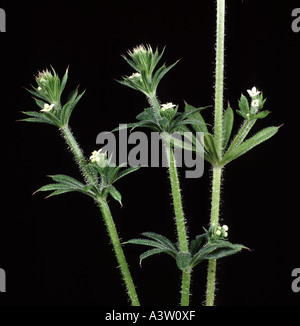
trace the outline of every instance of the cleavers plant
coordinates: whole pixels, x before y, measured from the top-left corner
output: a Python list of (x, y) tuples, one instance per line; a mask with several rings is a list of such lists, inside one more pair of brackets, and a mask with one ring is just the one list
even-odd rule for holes
[[(143, 93), (147, 98), (149, 106), (136, 116), (137, 121), (114, 129), (114, 133), (122, 128), (147, 128), (160, 133), (167, 159), (169, 176), (177, 235), (177, 240), (175, 244), (163, 235), (151, 232), (142, 232), (142, 237), (129, 240), (122, 244), (134, 244), (149, 247), (140, 257), (140, 261), (156, 254), (165, 253), (173, 257), (182, 275), (181, 286), (181, 306), (188, 306), (191, 292), (190, 285), (192, 270), (203, 261), (208, 261), (206, 300), (206, 306), (214, 306), (216, 270), (217, 259), (232, 255), (246, 248), (243, 244), (232, 244), (228, 239), (228, 225), (219, 225), (222, 173), (225, 166), (276, 134), (279, 128), (274, 126), (263, 129), (248, 137), (257, 120), (266, 118), (270, 111), (264, 110), (265, 100), (261, 91), (254, 87), (248, 90), (248, 97), (241, 95), (236, 112), (243, 120), (237, 132), (233, 136), (234, 112), (230, 105), (223, 109), (224, 67), (224, 46), (225, 0), (217, 0), (217, 22), (214, 121), (211, 132), (202, 114), (208, 106), (197, 108), (185, 102), (183, 113), (179, 111), (179, 106), (169, 102), (162, 104), (158, 101), (157, 90), (160, 81), (177, 62), (169, 66), (164, 65), (158, 66), (165, 49), (160, 53), (157, 48), (154, 52), (150, 45), (140, 45), (129, 51), (123, 57), (133, 70), (131, 76), (124, 76), (119, 82), (124, 85)], [(78, 191), (91, 197), (99, 205), (132, 305), (140, 305), (135, 289), (107, 201), (108, 194), (121, 203), (121, 195), (114, 185), (117, 180), (130, 173), (136, 171), (139, 167), (112, 166), (106, 153), (100, 150), (94, 151), (88, 161), (84, 156), (69, 127), (70, 115), (84, 93), (78, 93), (78, 87), (71, 93), (63, 105), (61, 99), (68, 77), (68, 68), (61, 81), (54, 69), (41, 72), (36, 78), (37, 86), (30, 90), (41, 112), (34, 111), (24, 112), (28, 117), (22, 121), (45, 123), (57, 126), (72, 151), (84, 178), (83, 182), (62, 174), (50, 176), (54, 182), (41, 188), (37, 191), (52, 191), (51, 196), (73, 191)], [(184, 216), (181, 191), (174, 152), (176, 147), (194, 151), (203, 157), (212, 168), (212, 190), (210, 218), (209, 227), (189, 242), (187, 226), (188, 219)], [(192, 135), (188, 144), (177, 140), (173, 133)]]

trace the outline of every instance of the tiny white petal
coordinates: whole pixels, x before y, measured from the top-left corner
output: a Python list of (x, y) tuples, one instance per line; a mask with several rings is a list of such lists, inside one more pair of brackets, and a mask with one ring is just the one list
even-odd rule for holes
[(222, 227), (224, 231), (228, 231), (228, 229), (229, 229), (227, 225), (223, 225)]
[(256, 96), (260, 94), (260, 91), (257, 90), (256, 87), (254, 87), (250, 90), (247, 90), (247, 91), (250, 96), (251, 97), (252, 97)]
[(166, 109), (170, 109), (176, 107), (176, 105), (171, 102), (167, 102), (166, 104), (162, 104), (161, 109), (163, 111), (168, 110)]
[(133, 73), (129, 78), (128, 76), (129, 79), (140, 78), (141, 76), (141, 74), (137, 72)]
[(48, 105), (50, 104), (45, 103), (43, 109), (41, 109), (41, 111), (46, 112), (48, 112), (52, 110), (55, 104)]

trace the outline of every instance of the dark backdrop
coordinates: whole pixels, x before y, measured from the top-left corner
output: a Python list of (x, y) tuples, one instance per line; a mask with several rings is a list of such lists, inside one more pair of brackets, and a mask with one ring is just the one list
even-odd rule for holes
[[(69, 80), (66, 93), (80, 84), (80, 90), (88, 89), (69, 122), (86, 155), (96, 148), (95, 139), (99, 132), (112, 129), (120, 123), (132, 122), (134, 117), (148, 104), (142, 95), (117, 83), (121, 75), (131, 74), (131, 70), (120, 55), (140, 43), (149, 44), (160, 49), (166, 45), (164, 59), (169, 65), (180, 58), (180, 62), (161, 82), (158, 92), (161, 103), (171, 101), (183, 105), (183, 99), (195, 106), (213, 105), (214, 50), (215, 46), (215, 1), (163, 1), (157, 2), (113, 1), (87, 1), (68, 4), (62, 1), (1, 2), (1, 7), (7, 11), (7, 32), (0, 35), (1, 47), (0, 59), (1, 73), (1, 117), (2, 205), (0, 223), (0, 265), (7, 273), (7, 293), (0, 293), (0, 305), (129, 305), (104, 225), (96, 206), (90, 199), (75, 193), (44, 200), (44, 194), (31, 195), (35, 190), (49, 181), (47, 175), (64, 173), (81, 178), (76, 165), (56, 129), (50, 126), (15, 122), (23, 117), (21, 111), (32, 110), (36, 108), (33, 100), (24, 88), (34, 83), (36, 72), (52, 65), (61, 76), (70, 64)], [(264, 91), (267, 101), (266, 108), (273, 112), (267, 119), (258, 122), (256, 128), (272, 125), (284, 125), (275, 137), (225, 168), (222, 202), (222, 221), (230, 226), (230, 241), (243, 244), (252, 249), (218, 262), (217, 305), (300, 305), (300, 296), (291, 290), (292, 270), (300, 266), (299, 251), (300, 240), (298, 150), (299, 132), (299, 77), (300, 33), (293, 33), (291, 11), (299, 5), (299, 1), (227, 1), (225, 98), (235, 109), (240, 94), (255, 85)], [(111, 199), (110, 204), (120, 236), (124, 241), (144, 231), (155, 231), (176, 241), (169, 185), (164, 168), (145, 168), (119, 182), (118, 187), (123, 196), (123, 207)], [(143, 248), (127, 245), (124, 249), (143, 305), (177, 305), (179, 301), (180, 274), (169, 256), (157, 256), (144, 261), (141, 269), (137, 259)], [(191, 238), (202, 232), (202, 226), (207, 226), (209, 221), (211, 170), (206, 164), (204, 175), (199, 179), (185, 179), (180, 170), (184, 208)], [(206, 265), (202, 264), (193, 273), (191, 304), (198, 305), (204, 302)], [(211, 122), (212, 110), (206, 112), (207, 119)], [(235, 128), (241, 120), (237, 116)]]

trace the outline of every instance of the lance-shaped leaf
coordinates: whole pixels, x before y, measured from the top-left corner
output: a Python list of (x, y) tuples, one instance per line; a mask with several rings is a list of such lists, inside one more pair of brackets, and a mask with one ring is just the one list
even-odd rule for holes
[(253, 127), (256, 122), (256, 119), (250, 121), (246, 120), (245, 119), (241, 127), (236, 135), (232, 141), (229, 147), (223, 157), (222, 162), (225, 162), (227, 159), (236, 148), (242, 143), (249, 133), (250, 131)]
[(55, 181), (57, 182), (40, 187), (35, 193), (38, 192), (53, 191), (48, 197), (74, 191), (80, 192), (89, 196), (95, 199), (97, 197), (96, 196), (93, 190), (92, 190), (94, 186), (92, 185), (86, 185), (75, 179), (66, 175), (60, 174), (56, 175), (50, 176), (54, 182)]
[(241, 144), (233, 151), (227, 155), (225, 155), (223, 160), (221, 162), (225, 165), (243, 155), (249, 151), (253, 148), (275, 135), (278, 131), (279, 127), (276, 127), (272, 126), (274, 127), (269, 127), (262, 130)]
[(175, 245), (166, 237), (162, 235), (152, 232), (143, 232), (142, 235), (151, 239), (153, 239), (162, 244), (168, 247), (176, 253), (177, 249)]
[(223, 143), (222, 147), (224, 151), (227, 147), (228, 143), (229, 142), (233, 126), (234, 118), (234, 114), (232, 109), (228, 104), (228, 106), (224, 114), (223, 121)]
[(216, 149), (215, 145), (214, 138), (210, 133), (205, 133), (204, 136), (204, 146), (207, 151), (211, 157), (213, 162), (218, 162), (219, 160), (219, 158)]
[(242, 94), (240, 99), (238, 105), (242, 113), (246, 114), (250, 112), (249, 104), (247, 98)]
[(73, 110), (83, 95), (84, 95), (85, 91), (84, 91), (78, 95), (78, 87), (70, 94), (66, 104), (62, 107), (61, 114), (61, 121), (63, 125), (67, 125), (69, 121), (71, 114)]
[(140, 255), (140, 264), (143, 259), (144, 259), (150, 256), (161, 253), (166, 253), (175, 259), (176, 259), (177, 255), (177, 251), (176, 247), (170, 240), (163, 236), (156, 233), (150, 232), (146, 232), (142, 233), (142, 235), (149, 238), (150, 239), (141, 239), (143, 238), (136, 239), (132, 239), (124, 243), (127, 244), (127, 243), (148, 246), (154, 248), (147, 251)]
[(246, 247), (240, 244), (232, 244), (231, 242), (223, 240), (215, 240), (217, 241), (209, 242), (196, 253), (193, 257), (190, 264), (193, 268), (204, 260), (211, 259), (219, 259), (227, 256), (232, 255), (242, 250), (243, 249), (247, 249)]
[(122, 207), (122, 197), (119, 191), (112, 185), (111, 185), (109, 186), (108, 186), (107, 190), (110, 195), (117, 201), (119, 202)]
[(32, 111), (24, 111), (26, 112), (21, 112), (28, 116), (30, 117), (28, 118), (21, 119), (18, 121), (31, 122), (40, 123), (44, 123), (56, 126), (56, 125), (52, 120), (45, 116), (45, 114), (40, 112)]
[(191, 254), (188, 252), (180, 252), (177, 254), (176, 261), (177, 265), (180, 270), (183, 270), (189, 266), (191, 262), (192, 258)]
[(185, 112), (192, 112), (190, 118), (198, 121), (198, 123), (196, 124), (191, 124), (191, 125), (196, 132), (201, 132), (208, 133), (208, 129), (205, 121), (200, 112), (194, 111), (196, 108), (189, 104), (185, 102)]
[(151, 249), (143, 253), (139, 256), (140, 260), (140, 265), (141, 267), (142, 260), (148, 257), (152, 256), (156, 254), (165, 253), (171, 255), (174, 259), (174, 257), (168, 249)]

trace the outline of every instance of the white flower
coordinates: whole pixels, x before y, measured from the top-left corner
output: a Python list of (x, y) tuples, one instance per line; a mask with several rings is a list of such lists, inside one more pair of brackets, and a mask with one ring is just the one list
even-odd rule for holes
[(90, 159), (91, 162), (96, 162), (98, 154), (98, 150), (97, 152), (96, 150), (92, 152), (92, 154), (89, 159)]
[(93, 151), (91, 156), (90, 157), (90, 161), (94, 163), (95, 161), (99, 167), (103, 168), (107, 166), (108, 164), (107, 155), (105, 151), (105, 153), (101, 153), (101, 149), (98, 151)]
[(39, 85), (37, 89), (39, 91), (41, 91), (42, 89)]
[(46, 112), (48, 112), (52, 110), (55, 104), (48, 105), (50, 104), (46, 103), (45, 102), (43, 109), (41, 109), (41, 111)]
[(129, 78), (128, 76), (129, 79), (140, 78), (141, 76), (141, 74), (137, 72), (133, 73)]
[(259, 100), (253, 100), (251, 104), (251, 106), (255, 108), (259, 107)]
[(163, 111), (168, 110), (166, 109), (170, 109), (176, 107), (176, 105), (171, 102), (167, 102), (166, 104), (162, 104), (161, 109)]
[(254, 97), (260, 94), (260, 91), (257, 90), (256, 87), (254, 87), (250, 90), (247, 90), (247, 91), (250, 96), (250, 97)]
[(229, 229), (227, 225), (223, 225), (222, 227), (224, 231), (228, 231), (228, 229)]

